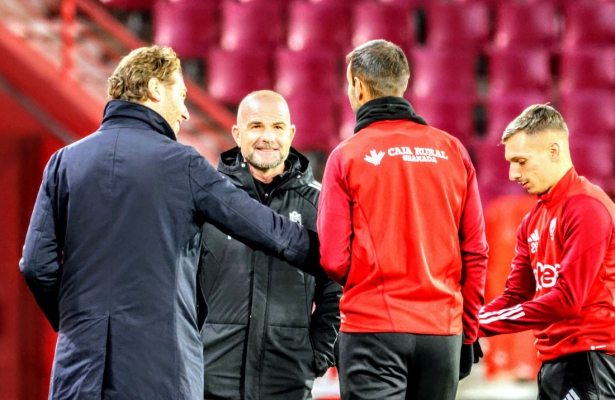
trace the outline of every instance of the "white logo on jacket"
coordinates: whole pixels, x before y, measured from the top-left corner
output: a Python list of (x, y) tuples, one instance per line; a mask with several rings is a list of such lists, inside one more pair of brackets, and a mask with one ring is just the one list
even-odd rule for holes
[(384, 157), (385, 153), (381, 151), (377, 152), (376, 154), (376, 150), (370, 150), (370, 155), (365, 156), (364, 160), (376, 166), (380, 164), (383, 157)]
[(551, 265), (538, 262), (534, 273), (536, 281), (536, 290), (538, 291), (544, 288), (550, 288), (555, 286), (559, 274), (560, 264)]
[(442, 159), (447, 160), (448, 158), (444, 151), (428, 148), (414, 147), (414, 151), (409, 147), (404, 146), (400, 147), (394, 147), (388, 149), (388, 156), (402, 156), (403, 161), (416, 162), (430, 162), (437, 163), (438, 159)]
[(536, 229), (530, 236), (528, 239), (528, 243), (530, 246), (530, 252), (533, 254), (537, 252), (539, 240), (540, 238), (538, 231), (538, 229)]
[(294, 211), (289, 214), (289, 216), (290, 220), (297, 223), (301, 225), (301, 214), (295, 211)]

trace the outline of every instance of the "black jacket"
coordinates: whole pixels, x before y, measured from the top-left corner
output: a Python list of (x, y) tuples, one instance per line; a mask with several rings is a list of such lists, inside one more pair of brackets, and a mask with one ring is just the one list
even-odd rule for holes
[(47, 165), (26, 238), (20, 266), (27, 284), (55, 330), (59, 331), (50, 388), (50, 399), (201, 399), (203, 391), (202, 345), (197, 324), (196, 297), (196, 280), (203, 222), (209, 221), (231, 235), (253, 245), (259, 244), (298, 265), (306, 259), (308, 232), (254, 201), (223, 178), (194, 148), (178, 143), (170, 126), (161, 116), (149, 108), (133, 102), (114, 100), (107, 103), (102, 124), (97, 132), (55, 153)]
[[(261, 251), (254, 251), (206, 223), (204, 228), (199, 279), (208, 312), (201, 334), (204, 345), (205, 377), (205, 399), (303, 399), (309, 396), (315, 377), (320, 376), (333, 364), (333, 348), (339, 326), (339, 302), (342, 288), (326, 277), (316, 279)], [(244, 163), (239, 148), (221, 154), (218, 168), (232, 183), (275, 211), (312, 229), (316, 229), (317, 207), (321, 185), (315, 181), (307, 159), (292, 148), (286, 163), (285, 171), (267, 186), (265, 193), (261, 199), (248, 165)]]

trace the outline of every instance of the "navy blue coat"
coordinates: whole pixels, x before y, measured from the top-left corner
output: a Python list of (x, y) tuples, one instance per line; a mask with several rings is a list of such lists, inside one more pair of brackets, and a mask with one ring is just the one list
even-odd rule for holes
[(203, 362), (196, 307), (196, 277), (203, 222), (210, 222), (226, 233), (252, 246), (259, 247), (298, 266), (315, 256), (314, 235), (256, 202), (221, 176), (194, 148), (178, 143), (171, 128), (161, 116), (147, 107), (133, 102), (114, 100), (107, 103), (102, 124), (97, 132), (55, 153), (47, 165), (28, 231), (20, 267), (28, 286), (53, 327), (59, 332), (50, 388), (50, 399), (201, 399), (203, 395)]

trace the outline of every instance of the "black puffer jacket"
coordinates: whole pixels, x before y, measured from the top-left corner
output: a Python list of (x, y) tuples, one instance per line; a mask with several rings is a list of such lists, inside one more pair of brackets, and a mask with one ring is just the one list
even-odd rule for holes
[[(322, 375), (333, 362), (333, 348), (339, 326), (339, 302), (342, 288), (327, 278), (317, 279), (261, 251), (255, 251), (210, 225), (204, 226), (199, 281), (206, 306), (201, 308), (201, 316), (207, 315), (201, 334), (204, 343), (205, 399), (303, 399), (309, 397), (315, 377)], [(247, 163), (243, 163), (239, 148), (221, 154), (218, 170), (240, 188), (275, 211), (301, 223), (308, 228), (316, 229), (317, 207), (321, 185), (315, 181), (307, 159), (292, 148), (286, 163), (285, 172), (276, 178), (266, 189), (264, 198), (260, 199)]]

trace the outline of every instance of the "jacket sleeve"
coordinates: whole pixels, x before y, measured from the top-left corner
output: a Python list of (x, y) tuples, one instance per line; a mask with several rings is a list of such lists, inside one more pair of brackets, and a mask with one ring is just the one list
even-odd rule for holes
[(480, 324), (479, 333), (479, 337), (490, 336), (501, 333), (505, 333), (505, 329), (503, 330), (494, 323), (495, 319), (501, 318), (505, 315), (509, 314), (514, 318), (518, 313), (522, 303), (532, 300), (535, 295), (536, 290), (535, 281), (530, 259), (530, 253), (527, 240), (526, 232), (530, 214), (527, 214), (524, 218), (517, 231), (517, 236), (515, 250), (515, 255), (512, 262), (511, 271), (506, 281), (504, 293), (482, 308), (479, 314), (479, 320)]
[(315, 367), (317, 376), (322, 376), (328, 368), (335, 364), (334, 353), (334, 345), (338, 334), (340, 323), (340, 316), (339, 303), (342, 293), (342, 288), (330, 279), (326, 277), (317, 279), (314, 299), (315, 307), (312, 317), (310, 328), (310, 333), (312, 338), (315, 351)]
[[(527, 294), (535, 292), (536, 282), (532, 268), (528, 260), (518, 275), (522, 272), (522, 280), (513, 276), (516, 266), (515, 264), (509, 280), (514, 277), (516, 281), (514, 289), (518, 294), (516, 307), (511, 307), (514, 303), (507, 304), (503, 301), (483, 310), (480, 316), (481, 329), (487, 336), (505, 333), (512, 333), (535, 328), (544, 328), (553, 323), (578, 314), (585, 302), (588, 293), (597, 276), (612, 238), (613, 228), (613, 220), (604, 205), (596, 199), (583, 195), (570, 198), (564, 206), (562, 216), (563, 250), (556, 283), (547, 293), (533, 300)], [(532, 288), (521, 288), (520, 282)]]
[(321, 244), (321, 263), (325, 271), (334, 281), (343, 285), (347, 277), (350, 265), (352, 228), (352, 199), (347, 185), (344, 161), (342, 153), (338, 146), (331, 154), (326, 164), (323, 178), (321, 195), (320, 195), (317, 225)]
[(484, 295), (486, 275), (488, 246), (486, 240), (484, 218), (477, 183), (475, 170), (468, 158), (468, 189), (465, 204), (460, 223), (459, 236), (462, 263), (461, 290), (463, 301), (463, 331), (465, 335), (464, 344), (471, 344), (477, 339), (478, 325), (478, 313), (484, 302)]
[(267, 207), (260, 204), (243, 191), (237, 188), (226, 179), (204, 158), (194, 150), (190, 161), (189, 170), (191, 190), (197, 213), (201, 215), (221, 231), (236, 238), (251, 247), (268, 252), (273, 255), (310, 274), (317, 276), (324, 274), (318, 264), (319, 244), (316, 232), (311, 231), (274, 212)]
[(50, 160), (45, 169), (43, 179), (35, 204), (26, 236), (20, 268), (22, 274), (37, 303), (56, 332), (59, 330), (59, 308), (58, 299), (61, 269), (63, 245), (58, 231), (52, 198), (52, 194), (55, 180), (55, 172), (58, 152)]

